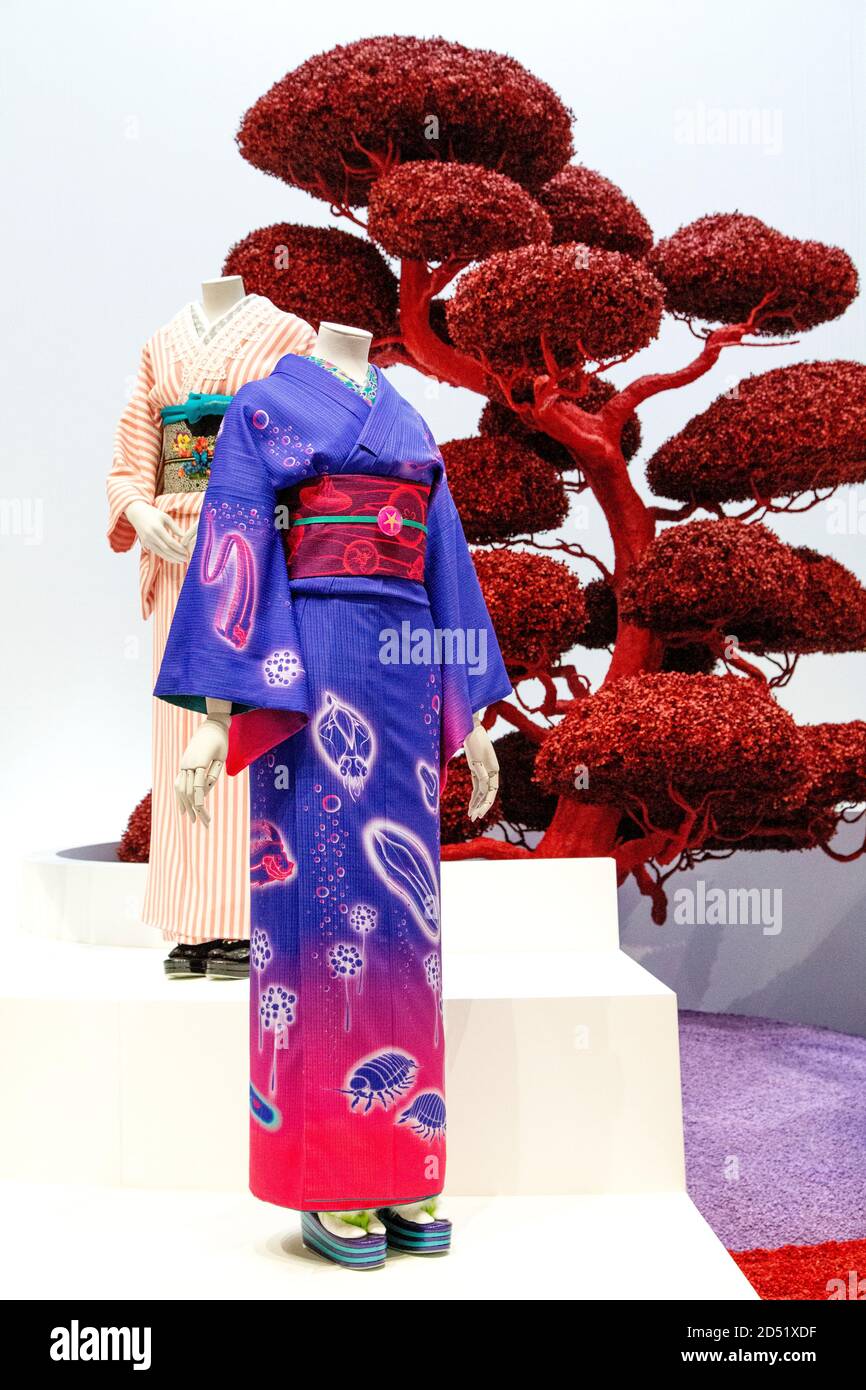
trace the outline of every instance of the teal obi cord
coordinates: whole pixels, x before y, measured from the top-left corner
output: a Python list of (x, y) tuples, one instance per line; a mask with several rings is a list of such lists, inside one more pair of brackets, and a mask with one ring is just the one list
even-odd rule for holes
[(164, 424), (178, 423), (184, 421), (192, 424), (211, 416), (224, 416), (233, 400), (233, 396), (201, 393), (190, 393), (185, 403), (163, 407), (160, 413)]

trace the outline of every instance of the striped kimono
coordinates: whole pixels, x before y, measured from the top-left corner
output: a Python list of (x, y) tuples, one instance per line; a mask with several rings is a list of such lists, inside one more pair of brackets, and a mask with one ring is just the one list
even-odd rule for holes
[[(316, 337), (304, 320), (280, 311), (262, 296), (248, 294), (213, 324), (208, 324), (198, 304), (188, 304), (144, 346), (135, 387), (117, 428), (113, 461), (107, 484), (109, 507), (108, 539), (113, 551), (128, 551), (138, 538), (123, 512), (133, 500), (142, 499), (170, 515), (185, 530), (199, 517), (209, 468), (205, 450), (199, 476), (165, 465), (163, 408), (182, 405), (196, 393), (204, 397), (232, 397), (244, 384), (267, 377), (285, 353), (309, 354)], [(181, 756), (200, 719), (189, 712), (156, 700), (153, 704), (153, 781), (151, 850), (143, 920), (160, 929), (167, 940), (191, 943), (220, 938), (240, 939), (249, 937), (249, 818), (247, 777), (222, 778), (215, 790), (214, 822), (209, 835), (176, 814), (173, 786)], [(153, 616), (153, 668), (158, 672), (186, 567), (167, 563), (150, 551), (141, 550), (140, 588), (143, 617)], [(197, 440), (188, 442), (194, 460)]]

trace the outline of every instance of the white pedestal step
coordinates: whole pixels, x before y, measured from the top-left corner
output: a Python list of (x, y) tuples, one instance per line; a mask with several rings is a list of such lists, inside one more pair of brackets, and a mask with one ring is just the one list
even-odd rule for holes
[[(123, 950), (22, 937), (8, 947), (0, 1001), (0, 1050), (16, 1063), (0, 1069), (0, 1111), (5, 1117), (5, 1142), (0, 1148), (0, 1178), (126, 1184), (133, 1186), (243, 1189), (247, 1163), (247, 984), (164, 978), (161, 954), (145, 949)], [(682, 1190), (683, 1174), (675, 996), (617, 951), (566, 957), (550, 978), (514, 951), (482, 971), (476, 953), (446, 955), (445, 978), (449, 1121), (448, 1190), (468, 1194)], [(500, 994), (488, 996), (494, 975)]]
[[(512, 1228), (527, 1263), (546, 1262), (559, 1273), (581, 1263), (574, 1297), (740, 1297), (745, 1283), (685, 1195), (675, 995), (618, 949), (613, 865), (609, 860), (463, 862), (443, 866), (443, 930), (449, 1114), (447, 1193), (468, 1202), (465, 1275), (464, 1296), (435, 1283), (433, 1271), (408, 1274), (424, 1297), (478, 1297), (476, 1278), (506, 1290), (515, 1260)], [(78, 1184), (107, 1189), (86, 1199), (101, 1210), (128, 1211), (132, 1244), (140, 1249), (142, 1212), (201, 1211), (201, 1238), (213, 1219), (216, 1242), (249, 1297), (250, 1231), (264, 1231), (263, 1208), (245, 1196), (247, 1156), (247, 987), (245, 983), (165, 980), (160, 951), (80, 943), (125, 934), (135, 927), (129, 866), (83, 860), (81, 876), (67, 862), (45, 873), (31, 860), (30, 930), (8, 947), (0, 997), (0, 1046), (8, 1064), (0, 1072), (0, 1111), (6, 1119), (0, 1177), (13, 1183)], [(170, 1214), (164, 1243), (182, 1270), (188, 1258), (169, 1238)], [(287, 1216), (271, 1209), (269, 1229), (286, 1228)], [(287, 1285), (310, 1261), (297, 1259), (286, 1274)], [(282, 1261), (282, 1247), (265, 1247)]]
[(338, 1269), (303, 1248), (297, 1215), (238, 1194), (3, 1184), (0, 1190), (5, 1215), (0, 1296), (6, 1299), (108, 1299), (373, 1300), (755, 1300), (756, 1294), (683, 1192), (645, 1196), (452, 1198), (447, 1209), (456, 1226), (451, 1254), (437, 1260), (393, 1255), (382, 1269), (363, 1273)]
[[(485, 861), (450, 862), (442, 866), (442, 920), (461, 924), (458, 947), (497, 954), (515, 949), (547, 952), (619, 948), (615, 882), (612, 860), (505, 861), (494, 865)], [(163, 946), (161, 932), (140, 922), (148, 865), (122, 863), (116, 859), (117, 844), (107, 843), (28, 855), (22, 863), (19, 926), (28, 933), (53, 939), (109, 946)]]
[(145, 889), (147, 865), (122, 863), (116, 859), (117, 844), (109, 843), (74, 848), (56, 853), (33, 853), (22, 862), (19, 907), (19, 924), (22, 929), (37, 936), (107, 946), (163, 946), (161, 932), (141, 922), (141, 910)]

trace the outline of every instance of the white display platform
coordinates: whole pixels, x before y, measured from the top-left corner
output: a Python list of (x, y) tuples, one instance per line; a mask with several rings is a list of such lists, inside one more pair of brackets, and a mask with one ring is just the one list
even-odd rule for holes
[(0, 1184), (4, 1215), (0, 1294), (4, 1299), (88, 1299), (387, 1300), (754, 1300), (758, 1297), (685, 1194), (554, 1198), (451, 1198), (447, 1207), (455, 1225), (454, 1245), (446, 1259), (391, 1256), (381, 1270), (362, 1272), (339, 1269), (303, 1249), (296, 1215), (240, 1194)]
[(161, 933), (141, 922), (141, 909), (145, 890), (147, 864), (124, 864), (116, 859), (117, 843), (106, 843), (75, 848), (55, 853), (31, 854), (22, 863), (19, 905), (19, 924), (24, 931), (49, 938), (98, 945), (131, 946), (162, 946)]
[[(478, 1211), (489, 1212), (499, 1202), (560, 1196), (585, 1202), (593, 1194), (634, 1203), (674, 1200), (687, 1229), (704, 1229), (708, 1269), (716, 1264), (721, 1281), (740, 1275), (685, 1195), (675, 995), (618, 949), (615, 880), (612, 860), (467, 861), (442, 865), (444, 976), (449, 1110), (447, 1193), (479, 1200)], [(188, 1192), (198, 1202), (203, 1188), (241, 1201), (247, 1180), (247, 985), (242, 982), (166, 981), (162, 970), (162, 951), (82, 944), (88, 901), (97, 901), (100, 933), (128, 940), (132, 877), (139, 867), (105, 863), (91, 870), (30, 860), (29, 931), (7, 950), (0, 1004), (0, 1048), (15, 1063), (0, 1070), (0, 1111), (6, 1119), (0, 1179)], [(52, 902), (44, 922), (33, 920), (40, 893)], [(684, 1279), (692, 1296), (721, 1296)], [(112, 907), (108, 873), (124, 900)], [(54, 874), (54, 890), (37, 885)]]

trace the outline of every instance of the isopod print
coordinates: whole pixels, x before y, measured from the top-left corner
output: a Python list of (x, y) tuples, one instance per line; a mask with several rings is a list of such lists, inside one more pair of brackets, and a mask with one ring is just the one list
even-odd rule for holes
[(446, 1111), (444, 1098), (439, 1092), (431, 1090), (418, 1094), (399, 1117), (398, 1124), (409, 1124), (410, 1129), (421, 1138), (438, 1142), (443, 1138), (446, 1128)]
[(350, 1109), (354, 1112), (360, 1104), (362, 1109), (356, 1113), (367, 1114), (377, 1101), (385, 1109), (411, 1086), (418, 1069), (418, 1062), (407, 1054), (396, 1051), (381, 1051), (363, 1060), (354, 1067), (341, 1091), (352, 1098)]

